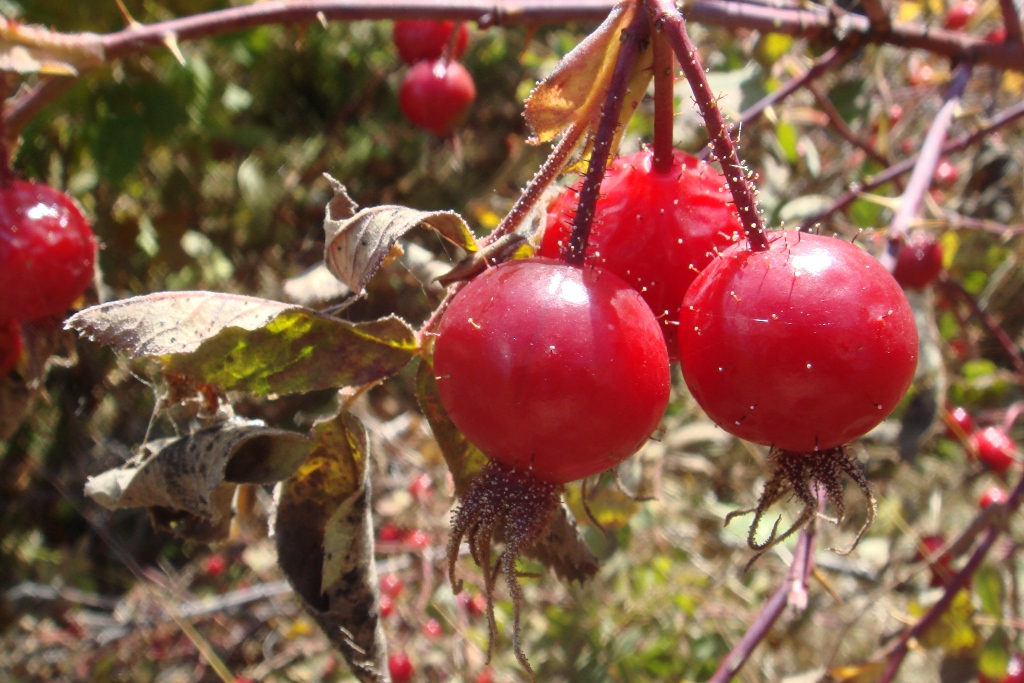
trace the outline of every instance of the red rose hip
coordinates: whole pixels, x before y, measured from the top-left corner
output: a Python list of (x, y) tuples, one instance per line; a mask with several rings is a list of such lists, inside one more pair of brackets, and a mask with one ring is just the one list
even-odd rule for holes
[(449, 136), (476, 96), (476, 89), (471, 74), (457, 61), (422, 61), (412, 66), (403, 79), (400, 87), (399, 98), (400, 109), (410, 122), (441, 137)]
[[(455, 28), (455, 21), (409, 20), (400, 20), (395, 22), (393, 29), (393, 39), (400, 56), (405, 63), (411, 65), (423, 60), (435, 60), (441, 58)], [(460, 22), (452, 54), (448, 57), (458, 60), (465, 53), (469, 37), (466, 25)]]
[(897, 282), (906, 289), (915, 290), (920, 290), (934, 282), (942, 271), (943, 263), (943, 250), (941, 244), (926, 232), (914, 232), (899, 250), (895, 266), (892, 273)]
[(657, 321), (638, 293), (613, 274), (595, 267), (578, 268), (540, 258), (507, 263), (486, 271), (461, 290), (443, 315), (435, 345), (434, 368), (439, 396), (454, 424), (488, 457), (512, 469), (530, 471), (539, 479), (559, 485), (610, 469), (639, 449), (658, 425), (667, 404), (669, 388), (669, 366), (664, 340)]
[(66, 195), (46, 185), (16, 180), (0, 190), (0, 293), (0, 319), (30, 320), (51, 315), (62, 315), (85, 290), (92, 280), (96, 253), (96, 243), (90, 227), (73, 201)]

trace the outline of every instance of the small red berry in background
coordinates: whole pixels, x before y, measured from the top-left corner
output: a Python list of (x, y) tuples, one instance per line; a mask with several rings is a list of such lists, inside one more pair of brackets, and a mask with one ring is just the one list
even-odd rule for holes
[(5, 376), (15, 368), (22, 353), (23, 343), (20, 325), (16, 319), (0, 323), (0, 378)]
[[(595, 211), (595, 221), (588, 248), (592, 263), (615, 274), (639, 292), (661, 323), (670, 358), (678, 358), (677, 320), (684, 295), (698, 273), (712, 261), (716, 252), (731, 246), (743, 230), (724, 177), (711, 166), (675, 149), (671, 170), (660, 174), (653, 166), (653, 151), (642, 151), (617, 158), (608, 166)], [(578, 202), (579, 183), (562, 193), (548, 209), (547, 223), (539, 255), (559, 259), (568, 242)]]
[(896, 263), (892, 274), (898, 283), (906, 289), (915, 290), (920, 290), (933, 283), (938, 277), (942, 270), (943, 264), (943, 250), (941, 244), (929, 233), (916, 230), (899, 250)]
[(721, 428), (741, 438), (794, 453), (811, 453), (838, 447), (866, 433), (891, 413), (908, 390), (917, 366), (918, 337), (913, 312), (901, 287), (875, 258), (846, 240), (792, 231), (768, 232), (769, 250), (752, 251), (745, 241), (731, 247), (698, 275), (683, 301), (679, 337), (682, 374), (696, 401)]
[(382, 618), (387, 618), (394, 612), (394, 603), (391, 597), (386, 595), (382, 595), (379, 600), (379, 613)]
[(937, 165), (933, 177), (936, 183), (942, 187), (948, 188), (956, 183), (959, 177), (959, 173), (955, 165), (946, 158), (941, 158)]
[(430, 475), (426, 473), (422, 473), (413, 480), (409, 487), (409, 493), (421, 504), (427, 502), (431, 497), (433, 489), (433, 483)]
[[(451, 39), (451, 35), (456, 23), (452, 21), (411, 20), (400, 20), (395, 22), (393, 30), (393, 39), (400, 56), (405, 63), (411, 65), (423, 60), (435, 60), (441, 58)], [(465, 23), (460, 22), (452, 53), (448, 58), (457, 60), (466, 52), (469, 36)]]
[(976, 429), (976, 425), (972, 415), (966, 409), (961, 406), (955, 406), (948, 411), (946, 416), (947, 428), (947, 436), (956, 439), (963, 439), (968, 437), (974, 433)]
[(962, 28), (977, 14), (979, 7), (977, 3), (973, 0), (964, 0), (953, 5), (947, 13), (944, 22), (944, 27), (950, 30), (957, 30)]
[(221, 555), (215, 554), (207, 557), (204, 563), (204, 570), (207, 576), (211, 578), (216, 578), (225, 572), (228, 566), (227, 560)]
[(406, 683), (412, 680), (414, 669), (409, 657), (403, 653), (397, 653), (391, 655), (388, 660), (388, 667), (393, 683)]
[(423, 626), (422, 631), (425, 636), (432, 639), (438, 639), (443, 633), (443, 626), (437, 619), (429, 619)]
[(989, 678), (979, 673), (978, 678), (978, 683), (1024, 683), (1024, 657), (1016, 653), (1010, 656), (1007, 666), (1005, 678), (997, 680)]
[(467, 592), (462, 592), (456, 597), (460, 604), (471, 618), (479, 617), (485, 614), (486, 610), (486, 600), (483, 595), (479, 595), (470, 596)]
[(476, 97), (476, 89), (471, 74), (457, 61), (421, 61), (412, 66), (403, 78), (399, 93), (399, 105), (402, 112), (410, 122), (441, 137), (449, 136)]
[(382, 542), (396, 542), (400, 540), (404, 537), (406, 532), (397, 526), (390, 524), (386, 524), (380, 528), (378, 535), (378, 540)]
[(480, 671), (475, 680), (475, 683), (495, 683), (495, 680), (493, 670), (489, 667)]
[(400, 595), (404, 590), (404, 583), (396, 574), (390, 573), (383, 576), (380, 581), (380, 588), (383, 594), (394, 598)]
[[(930, 586), (936, 587), (944, 585), (954, 573), (952, 569), (952, 557), (948, 553), (944, 553), (930, 564), (931, 576)], [(920, 547), (916, 557), (918, 561), (926, 559), (942, 548), (946, 543), (946, 537), (940, 534), (924, 536), (920, 541)]]
[(1015, 461), (1016, 445), (1005, 431), (998, 427), (990, 426), (974, 432), (970, 438), (971, 450), (976, 454), (980, 461), (995, 472), (1001, 474), (1006, 473)]
[(405, 539), (406, 542), (421, 550), (429, 547), (431, 543), (430, 535), (421, 530), (414, 530), (407, 535)]
[(911, 71), (908, 77), (908, 81), (910, 85), (915, 86), (926, 85), (930, 84), (935, 80), (936, 74), (934, 67), (927, 63), (919, 63), (918, 65), (911, 67)]
[(608, 470), (639, 450), (657, 427), (667, 406), (670, 378), (668, 358), (661, 327), (639, 293), (609, 271), (590, 266), (578, 268), (543, 258), (507, 262), (483, 272), (458, 292), (442, 318), (435, 343), (434, 369), (439, 397), (455, 426), (491, 460), (553, 485), (569, 482)]
[(1005, 42), (1006, 38), (1006, 31), (1005, 26), (999, 26), (988, 33), (985, 39), (987, 43), (998, 44)]
[(0, 320), (31, 320), (52, 315), (63, 315), (75, 300), (87, 289), (93, 278), (96, 249), (96, 242), (91, 229), (72, 199), (47, 185), (15, 180), (0, 189), (0, 293)]
[(979, 508), (985, 509), (995, 504), (1005, 503), (1009, 498), (1008, 494), (1005, 489), (998, 486), (991, 486), (983, 491), (979, 499)]

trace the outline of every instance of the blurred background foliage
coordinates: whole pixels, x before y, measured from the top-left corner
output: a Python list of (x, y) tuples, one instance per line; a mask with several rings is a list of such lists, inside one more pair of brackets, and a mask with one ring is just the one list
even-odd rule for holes
[[(391, 44), (389, 21), (266, 27), (181, 45), (185, 65), (167, 50), (127, 59), (84, 77), (26, 127), (14, 164), (18, 174), (65, 188), (83, 204), (103, 245), (100, 257), (105, 299), (177, 289), (207, 289), (281, 298), (284, 280), (321, 261), (328, 171), (364, 206), (389, 203), (459, 211), (480, 234), (495, 226), (547, 153), (525, 143), (522, 98), (590, 28), (570, 26), (474, 31), (465, 64), (476, 80), (478, 98), (456, 140), (440, 141), (406, 124), (396, 98), (403, 70)], [(252, 528), (215, 550), (153, 532), (144, 514), (103, 512), (81, 494), (84, 477), (122, 462), (143, 439), (185, 429), (196, 407), (181, 407), (153, 419), (155, 392), (135, 375), (140, 371), (95, 344), (70, 342), (48, 377), (45, 397), (0, 451), (0, 667), (6, 680), (219, 681), (209, 651), (233, 672), (257, 681), (351, 680), (342, 664), (283, 589), (264, 599), (194, 617), (188, 628), (168, 617), (167, 604), (192, 605), (279, 581), (271, 546)], [(764, 476), (764, 452), (728, 438), (701, 417), (676, 376), (676, 394), (659, 438), (620, 473), (628, 486), (652, 488), (659, 500), (635, 506), (606, 475), (597, 489), (607, 535), (588, 524), (585, 535), (604, 561), (600, 575), (587, 586), (564, 587), (550, 577), (528, 582), (525, 647), (542, 681), (702, 680), (708, 677), (785, 573), (785, 546), (745, 574), (744, 519), (723, 530), (722, 516), (755, 500)], [(955, 440), (931, 435), (914, 463), (899, 460), (892, 420), (875, 433), (861, 453), (882, 504), (879, 519), (855, 556), (818, 554), (823, 573), (811, 587), (811, 609), (781, 621), (740, 680), (780, 680), (832, 664), (863, 661), (921, 605), (935, 600), (924, 574), (909, 575), (921, 535), (956, 532), (972, 519), (979, 490), (995, 480)], [(392, 648), (409, 651), (424, 681), (476, 680), (486, 647), (486, 624), (448, 590), (440, 564), (450, 499), (442, 460), (415, 406), (412, 368), (371, 393), (358, 412), (374, 436), (378, 524), (428, 533), (427, 547), (398, 538), (380, 545), (381, 571), (400, 574), (407, 586), (386, 626)], [(958, 228), (965, 217), (1021, 226), (1022, 131), (1018, 125), (951, 159), (961, 175), (929, 200), (929, 229), (946, 230), (948, 273), (1003, 321), (1015, 339), (1024, 327), (1020, 242), (1013, 232)], [(761, 200), (772, 223), (792, 225), (832, 201), (849, 183), (881, 168), (833, 131), (817, 101), (804, 90), (741, 131), (741, 154), (758, 174)], [(868, 47), (819, 83), (848, 126), (892, 159), (915, 152), (940, 101), (945, 64), (891, 47)], [(694, 27), (714, 88), (734, 115), (800, 71), (824, 46), (741, 30)], [(934, 308), (951, 398), (996, 423), (1022, 394), (1005, 355), (959, 301), (940, 296)], [(369, 297), (344, 312), (355, 320), (396, 313), (418, 326), (440, 298), (407, 269), (392, 265), (374, 279)], [(0, 1), (0, 13), (63, 31), (115, 32), (125, 25), (115, 2)], [(912, 654), (903, 680), (929, 680), (952, 661), (974, 662), (994, 626), (965, 608), (959, 633)], [(980, 68), (952, 132), (956, 136), (1021, 97), (1020, 82)], [(265, 401), (237, 400), (237, 411), (285, 427), (305, 427), (332, 399), (330, 392)], [(870, 246), (891, 216), (891, 205), (865, 197), (821, 229), (851, 236), (863, 228)], [(199, 0), (125, 1), (134, 18), (146, 24), (230, 5)], [(1007, 587), (1007, 618), (1020, 620), (1016, 542), (1006, 542), (993, 557), (995, 576)], [(694, 154), (706, 141), (685, 85), (680, 84), (676, 140)], [(494, 680), (523, 680), (505, 640), (498, 643)], [(624, 146), (635, 149), (651, 132), (649, 102), (632, 121)], [(853, 490), (854, 517), (838, 533), (827, 529), (822, 547), (845, 544), (864, 512)], [(899, 10), (933, 22), (943, 5), (905, 2)], [(440, 619), (445, 635), (437, 641), (419, 630), (427, 618)], [(441, 241), (425, 233), (414, 238), (444, 260)], [(424, 472), (432, 483), (429, 496), (409, 492)], [(499, 629), (508, 634), (512, 609), (499, 604)], [(995, 21), (994, 6), (971, 29), (982, 32)], [(887, 114), (896, 103), (907, 112), (898, 122)], [(930, 81), (916, 77), (923, 64), (935, 69)], [(896, 182), (878, 194), (899, 196)], [(463, 564), (471, 586), (483, 583)]]

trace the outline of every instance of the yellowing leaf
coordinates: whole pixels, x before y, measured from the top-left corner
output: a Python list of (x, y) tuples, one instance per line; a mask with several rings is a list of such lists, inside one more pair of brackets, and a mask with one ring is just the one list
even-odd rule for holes
[(533, 90), (525, 104), (525, 117), (533, 133), (530, 142), (539, 143), (551, 140), (572, 123), (588, 124), (594, 120), (606, 93), (618, 54), (621, 31), (628, 26), (638, 8), (638, 3), (627, 0), (622, 0), (611, 11), (603, 23), (561, 60), (552, 73)]
[(1006, 92), (1013, 94), (1021, 94), (1024, 90), (1024, 74), (1016, 71), (1006, 70), (1003, 74), (1001, 84), (1002, 89)]
[(881, 675), (887, 663), (883, 661), (881, 662), (871, 662), (855, 665), (836, 667), (829, 671), (829, 680), (835, 681), (835, 683), (872, 683)]
[(920, 2), (912, 0), (907, 0), (899, 4), (897, 12), (897, 21), (902, 22), (910, 22), (921, 16), (924, 10), (924, 5)]
[(593, 525), (593, 519), (604, 529), (614, 531), (624, 527), (640, 507), (631, 497), (618, 488), (606, 486), (587, 488), (585, 506), (584, 504), (582, 484), (575, 483), (567, 486), (565, 496), (568, 506), (578, 520), (585, 524)]

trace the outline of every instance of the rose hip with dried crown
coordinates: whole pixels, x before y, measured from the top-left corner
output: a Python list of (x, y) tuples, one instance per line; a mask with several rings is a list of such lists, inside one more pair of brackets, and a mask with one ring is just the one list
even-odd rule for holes
[(92, 280), (96, 253), (96, 242), (91, 229), (74, 202), (66, 195), (47, 185), (15, 180), (0, 189), (0, 293), (0, 319), (30, 320), (51, 315), (62, 315), (86, 289)]
[[(699, 271), (712, 261), (716, 252), (733, 244), (741, 235), (741, 225), (724, 177), (710, 165), (675, 149), (671, 169), (663, 174), (653, 168), (653, 152), (643, 151), (617, 158), (609, 166), (602, 184), (588, 250), (591, 263), (614, 273), (638, 290), (660, 321), (671, 359), (677, 357), (677, 321), (683, 297)], [(578, 201), (578, 184), (563, 192), (548, 210), (547, 224), (540, 250), (542, 256), (559, 258), (568, 242)]]
[[(411, 20), (399, 20), (394, 23), (393, 32), (393, 39), (400, 56), (405, 63), (411, 65), (423, 60), (435, 60), (441, 58), (455, 28), (455, 21)], [(469, 35), (465, 24), (460, 22), (452, 53), (449, 57), (456, 60), (461, 58), (467, 49)]]
[(410, 122), (441, 137), (448, 137), (476, 97), (476, 89), (471, 75), (458, 61), (433, 61), (421, 61), (412, 66), (403, 78), (399, 93), (399, 105), (402, 112)]

